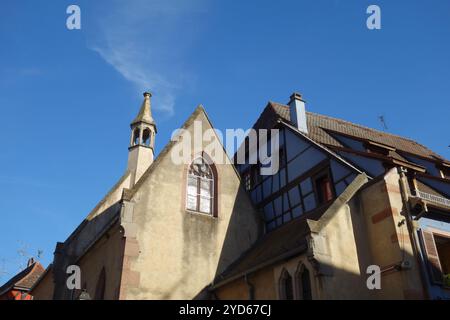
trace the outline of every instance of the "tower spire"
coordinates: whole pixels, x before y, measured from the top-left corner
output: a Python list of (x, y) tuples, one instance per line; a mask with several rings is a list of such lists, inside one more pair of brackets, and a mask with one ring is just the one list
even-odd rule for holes
[(155, 125), (155, 122), (152, 116), (151, 107), (151, 100), (152, 94), (149, 92), (144, 92), (144, 100), (141, 105), (140, 110), (138, 114), (134, 120), (132, 121), (131, 125), (136, 124), (141, 122), (146, 124)]
[(131, 174), (131, 186), (134, 185), (153, 162), (154, 158), (154, 145), (155, 135), (157, 131), (156, 128), (156, 124), (152, 116), (151, 109), (151, 99), (152, 95), (148, 92), (144, 92), (144, 99), (142, 103), (138, 114), (134, 120), (130, 123), (131, 131), (131, 136), (129, 149), (128, 166), (128, 170)]

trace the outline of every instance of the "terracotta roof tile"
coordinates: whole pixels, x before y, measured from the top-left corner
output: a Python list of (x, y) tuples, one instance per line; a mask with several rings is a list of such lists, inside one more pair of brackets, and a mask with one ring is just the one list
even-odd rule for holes
[(12, 278), (0, 288), (0, 295), (5, 291), (15, 287), (19, 287), (24, 288), (29, 290), (38, 279), (45, 270), (39, 262), (35, 262), (20, 272)]
[[(396, 135), (380, 131), (339, 119), (310, 112), (307, 112), (308, 135), (317, 142), (327, 145), (342, 147), (341, 143), (332, 137), (333, 136), (328, 133), (332, 131), (355, 137), (360, 139), (369, 140), (396, 148), (397, 150), (417, 155), (435, 160), (438, 159), (444, 160), (444, 158), (426, 147), (410, 139)], [(274, 120), (264, 119), (260, 119), (275, 115), (285, 120), (290, 121), (289, 107), (286, 105), (270, 102), (266, 109), (273, 109), (272, 113), (264, 110), (256, 124), (270, 123)], [(397, 153), (392, 151), (391, 155), (395, 158), (405, 160)]]

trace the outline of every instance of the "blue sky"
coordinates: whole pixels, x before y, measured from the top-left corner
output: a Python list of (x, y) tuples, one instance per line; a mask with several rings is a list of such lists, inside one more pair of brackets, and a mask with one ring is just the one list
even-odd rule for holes
[[(2, 0), (0, 6), (0, 198), (0, 284), (16, 272), (25, 259), (17, 251), (24, 248), (28, 255), (35, 255), (38, 249), (43, 250), (42, 261), (46, 266), (51, 260), (56, 241), (64, 241), (122, 174), (126, 166), (130, 122), (137, 112), (145, 89), (153, 92), (154, 116), (158, 125), (157, 152), (167, 143), (173, 130), (181, 125), (198, 104), (203, 104), (217, 129), (250, 128), (268, 100), (286, 103), (294, 90), (303, 93), (310, 111), (337, 117), (382, 130), (378, 117), (384, 115), (390, 132), (415, 139), (450, 159), (449, 119), (450, 115), (450, 2), (446, 0), (425, 1), (335, 0), (309, 1), (210, 1), (96, 0), (48, 1)], [(371, 31), (366, 28), (366, 8), (371, 4), (380, 5), (382, 15), (382, 30)], [(82, 30), (66, 30), (66, 7), (75, 3), (81, 7)]]

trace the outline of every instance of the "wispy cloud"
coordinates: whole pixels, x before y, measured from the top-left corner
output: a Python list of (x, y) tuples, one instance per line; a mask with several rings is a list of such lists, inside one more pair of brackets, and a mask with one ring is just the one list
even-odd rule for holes
[(17, 177), (0, 175), (0, 185), (17, 186), (27, 187), (40, 189), (41, 188), (54, 188), (55, 186), (56, 185), (50, 183), (28, 177)]
[(143, 0), (125, 1), (115, 0), (109, 2), (98, 21), (98, 25), (89, 42), (89, 47), (96, 52), (109, 64), (126, 79), (134, 85), (137, 91), (150, 90), (155, 93), (155, 99), (154, 107), (172, 116), (177, 93), (190, 76), (188, 70), (184, 70), (181, 63), (184, 55), (190, 47), (195, 36), (195, 30), (199, 15), (205, 12), (205, 0), (173, 0), (169, 1), (159, 0)]

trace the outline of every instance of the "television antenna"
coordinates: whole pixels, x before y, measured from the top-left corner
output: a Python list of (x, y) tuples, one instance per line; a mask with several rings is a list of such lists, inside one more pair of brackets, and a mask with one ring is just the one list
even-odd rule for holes
[(388, 130), (388, 128), (384, 115), (379, 116), (378, 118), (381, 123), (384, 130)]

